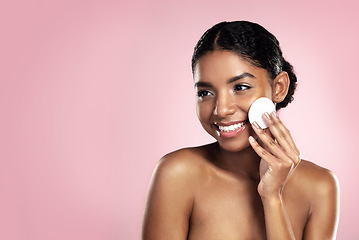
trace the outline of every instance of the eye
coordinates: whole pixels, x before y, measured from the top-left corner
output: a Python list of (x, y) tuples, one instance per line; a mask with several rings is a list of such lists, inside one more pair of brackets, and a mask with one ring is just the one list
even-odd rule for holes
[(213, 94), (209, 91), (207, 90), (206, 90), (201, 90), (197, 92), (197, 96), (200, 98), (201, 98), (208, 96)]
[(234, 86), (234, 90), (237, 91), (244, 91), (250, 89), (251, 87), (247, 85), (242, 84), (238, 84)]

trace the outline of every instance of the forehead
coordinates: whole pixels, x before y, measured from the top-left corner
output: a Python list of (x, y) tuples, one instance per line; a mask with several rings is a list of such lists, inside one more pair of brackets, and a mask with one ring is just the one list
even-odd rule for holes
[(231, 51), (225, 50), (216, 50), (206, 54), (199, 59), (195, 67), (194, 74), (194, 78), (195, 82), (202, 81), (210, 82), (214, 81), (218, 81), (222, 80), (225, 81), (236, 76), (238, 76), (244, 73), (250, 73), (257, 78), (263, 78), (268, 79), (268, 75), (266, 70), (255, 66), (251, 63), (241, 57), (236, 53)]

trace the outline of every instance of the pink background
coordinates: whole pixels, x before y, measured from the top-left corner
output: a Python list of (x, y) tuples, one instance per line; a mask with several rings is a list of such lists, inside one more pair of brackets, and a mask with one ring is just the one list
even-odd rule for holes
[(341, 214), (338, 239), (359, 239), (359, 229), (357, 224), (359, 195), (357, 184), (359, 180), (357, 155), (358, 115), (358, 102), (354, 97), (358, 94), (359, 84), (358, 59), (359, 54), (358, 5), (355, 1), (290, 1), (210, 1), (206, 0), (192, 1), (99, 1), (88, 0), (36, 1), (15, 1), (2, 1), (0, 8), (0, 67), (0, 162), (0, 239), (22, 240), (63, 239), (109, 240), (120, 239), (132, 240), (139, 239), (142, 216), (148, 184), (154, 167), (161, 156), (168, 152), (183, 147), (204, 144), (212, 140), (202, 129), (195, 115), (195, 102), (190, 63), (193, 47), (203, 32), (218, 21), (246, 19), (260, 23), (276, 35), (280, 41), (286, 57), (295, 67), (300, 83), (294, 103), (280, 113), (302, 151), (303, 157), (334, 171), (341, 183)]

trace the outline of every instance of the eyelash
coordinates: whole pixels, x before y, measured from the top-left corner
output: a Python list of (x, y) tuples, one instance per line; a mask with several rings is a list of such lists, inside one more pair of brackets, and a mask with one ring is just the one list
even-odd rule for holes
[[(197, 97), (202, 98), (208, 96), (209, 93), (210, 95), (211, 92), (207, 90), (200, 90), (199, 92), (198, 90)], [(207, 95), (203, 95), (206, 93)]]
[[(242, 91), (249, 90), (251, 87), (247, 85), (242, 84), (238, 84), (234, 86), (235, 91)], [(244, 88), (246, 89), (243, 89), (239, 90), (238, 87)]]
[[(234, 86), (234, 91), (237, 92), (249, 90), (251, 87), (247, 85), (242, 84), (238, 84)], [(210, 91), (206, 90), (201, 90), (197, 92), (197, 97), (202, 98), (209, 96), (211, 94), (212, 94)], [(240, 88), (242, 89), (239, 89)]]

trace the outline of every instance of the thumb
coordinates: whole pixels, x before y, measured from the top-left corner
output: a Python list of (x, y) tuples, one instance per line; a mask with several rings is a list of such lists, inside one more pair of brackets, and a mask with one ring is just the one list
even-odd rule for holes
[[(259, 170), (260, 176), (261, 179), (265, 173), (266, 173), (269, 168), (269, 166), (268, 164), (265, 160), (261, 159), (260, 164)], [(272, 134), (268, 128), (264, 130), (268, 133), (270, 137), (274, 139), (274, 138)], [(265, 145), (261, 144), (263, 148), (269, 152), (271, 152), (269, 148), (266, 146)]]

